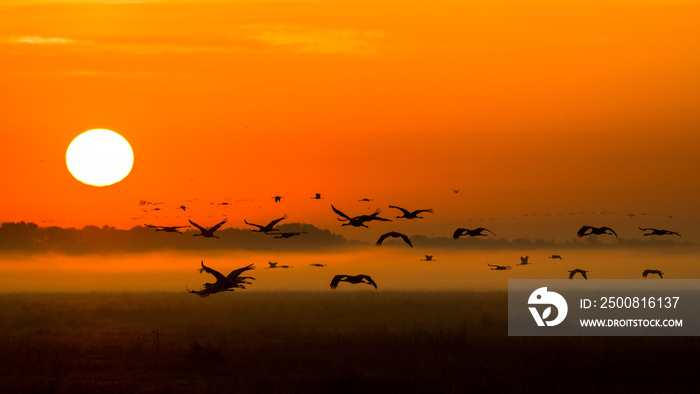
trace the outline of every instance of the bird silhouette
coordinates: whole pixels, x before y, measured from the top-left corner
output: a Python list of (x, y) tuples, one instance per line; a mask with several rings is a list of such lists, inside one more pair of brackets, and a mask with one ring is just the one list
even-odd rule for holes
[(287, 217), (286, 213), (284, 216), (278, 219), (273, 220), (266, 225), (261, 225), (247, 222), (244, 218), (244, 222), (249, 225), (254, 226), (258, 228), (257, 230), (250, 230), (254, 232), (259, 232), (266, 233), (266, 234), (271, 231), (275, 231), (274, 227), (277, 223), (281, 221)]
[(490, 269), (493, 270), (510, 270), (511, 268), (512, 267), (508, 266), (495, 265), (487, 263), (487, 265), (492, 267), (494, 267)]
[(453, 234), (453, 239), (457, 239), (462, 236), (467, 235), (472, 237), (477, 236), (485, 236), (487, 235), (482, 232), (487, 231), (489, 232), (495, 236), (496, 235), (492, 231), (482, 227), (477, 228), (472, 230), (463, 228), (457, 228)]
[(377, 240), (376, 245), (381, 245), (384, 240), (389, 237), (398, 238), (402, 238), (404, 242), (408, 244), (411, 247), (413, 247), (409, 238), (404, 234), (398, 232), (392, 231), (384, 234), (380, 236), (381, 237)]
[(201, 297), (207, 297), (212, 294), (225, 291), (234, 291), (234, 288), (238, 288), (245, 289), (244, 284), (252, 284), (246, 280), (255, 280), (251, 277), (243, 277), (239, 276), (245, 271), (255, 269), (253, 264), (231, 271), (228, 276), (225, 276), (219, 272), (211, 268), (204, 265), (202, 260), (201, 264), (202, 268), (198, 270), (201, 272), (199, 273), (206, 272), (213, 275), (216, 279), (216, 283), (206, 283), (203, 285), (201, 290), (187, 290), (191, 293), (197, 294)]
[(598, 227), (600, 228), (589, 226), (583, 226), (577, 231), (577, 236), (580, 237), (591, 235), (599, 235), (606, 234), (615, 235), (616, 239), (618, 237), (614, 230), (608, 227)]
[(661, 270), (655, 270), (647, 269), (643, 271), (642, 276), (646, 278), (649, 274), (658, 274), (661, 279), (663, 279), (663, 272), (659, 271)]
[(460, 189), (452, 189), (452, 190), (455, 194), (458, 193), (459, 193)]
[(640, 230), (645, 231), (650, 231), (647, 233), (643, 234), (644, 236), (657, 235), (675, 235), (682, 236), (677, 232), (663, 229), (647, 228), (643, 228), (639, 227)]
[(397, 206), (391, 205), (388, 206), (391, 208), (399, 209), (404, 214), (401, 216), (397, 216), (397, 218), (404, 218), (409, 219), (420, 218), (424, 218), (422, 217), (417, 215), (423, 212), (433, 213), (433, 209), (422, 209), (411, 211), (409, 211), (403, 208)]
[(547, 258), (554, 259), (561, 259), (559, 260), (563, 259), (562, 256), (558, 255), (554, 255), (554, 254), (550, 256)]
[(321, 194), (319, 193), (314, 193), (316, 194), (312, 197), (310, 198), (313, 199), (322, 199)]
[(372, 285), (376, 290), (377, 285), (369, 275), (359, 275), (354, 276), (348, 275), (335, 275), (330, 284), (331, 289), (336, 289), (340, 281), (348, 282), (352, 284), (364, 283)]
[(218, 236), (214, 235), (214, 232), (220, 228), (223, 224), (227, 222), (228, 219), (224, 219), (224, 220), (208, 229), (205, 228), (197, 224), (191, 220), (188, 220), (190, 223), (200, 230), (201, 234), (194, 234), (194, 236), (202, 236), (206, 238), (219, 238)]
[(316, 267), (324, 267), (327, 265), (325, 264), (316, 263), (313, 263), (309, 264), (309, 266)]
[(420, 261), (437, 261), (433, 259), (434, 256), (432, 255), (425, 255), (425, 259), (421, 259)]
[(337, 209), (332, 205), (331, 206), (334, 212), (343, 218), (337, 218), (337, 220), (342, 221), (347, 221), (347, 223), (343, 223), (342, 226), (350, 225), (356, 227), (364, 227), (368, 228), (369, 227), (363, 223), (374, 220), (385, 221), (391, 221), (390, 219), (382, 218), (377, 215), (381, 212), (378, 208), (372, 215), (361, 215), (353, 217), (350, 217), (341, 211)]
[(271, 232), (265, 233), (269, 235), (274, 235), (274, 238), (289, 238), (294, 236), (298, 236), (301, 234), (305, 234), (308, 232), (302, 231), (298, 232), (282, 232), (274, 233), (276, 232)]
[(517, 265), (525, 265), (532, 264), (528, 262), (529, 258), (529, 256), (524, 256), (526, 257), (521, 256), (520, 258), (522, 262)]
[(275, 203), (280, 202), (283, 197), (284, 196), (273, 196), (275, 197), (271, 197), (273, 198)]
[(146, 227), (152, 228), (156, 228), (155, 232), (156, 231), (161, 231), (173, 233), (177, 233), (182, 234), (178, 229), (187, 227), (191, 227), (189, 226), (160, 226), (148, 225), (147, 223)]
[(570, 273), (569, 275), (569, 279), (573, 279), (574, 276), (578, 273), (580, 273), (583, 277), (583, 278), (587, 280), (587, 273), (588, 271), (580, 269), (576, 269), (568, 271)]
[(285, 268), (293, 268), (293, 266), (285, 265), (277, 265), (280, 263), (276, 262), (268, 262), (269, 266), (264, 269), (268, 269)]

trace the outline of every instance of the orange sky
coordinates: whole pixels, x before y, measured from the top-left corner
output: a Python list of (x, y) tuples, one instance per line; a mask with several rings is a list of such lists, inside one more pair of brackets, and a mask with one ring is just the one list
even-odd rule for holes
[[(29, 221), (58, 226), (109, 225), (125, 228), (145, 223), (178, 225), (187, 219), (174, 208), (198, 198), (192, 218), (211, 225), (228, 215), (231, 225), (244, 228), (243, 217), (260, 224), (287, 213), (290, 221), (302, 221), (339, 231), (330, 203), (353, 215), (381, 207), (389, 218), (396, 215), (386, 205), (435, 209), (435, 215), (409, 227), (409, 232), (444, 235), (457, 226), (486, 225), (501, 235), (524, 236), (521, 229), (538, 226), (546, 237), (550, 216), (570, 220), (573, 232), (582, 224), (609, 225), (600, 212), (614, 212), (619, 223), (629, 213), (649, 213), (642, 226), (668, 227), (697, 242), (700, 135), (700, 2), (694, 1), (450, 1), (141, 1), (29, 1), (0, 1), (0, 131), (2, 138), (0, 161), (0, 221)], [(76, 135), (93, 128), (108, 128), (125, 136), (135, 151), (134, 171), (122, 183), (99, 189), (76, 182), (65, 168), (65, 149)], [(138, 204), (140, 200), (163, 201), (170, 211), (145, 215)], [(281, 204), (273, 204), (273, 195), (285, 196)], [(226, 209), (208, 203), (230, 201)], [(309, 199), (319, 191), (325, 200)]]

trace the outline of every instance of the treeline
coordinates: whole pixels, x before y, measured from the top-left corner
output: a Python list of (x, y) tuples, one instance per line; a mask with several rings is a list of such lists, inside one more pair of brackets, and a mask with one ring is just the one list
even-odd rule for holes
[(5, 222), (0, 225), (0, 250), (36, 253), (52, 252), (72, 254), (146, 252), (164, 250), (274, 250), (312, 250), (353, 246), (361, 242), (348, 240), (341, 236), (308, 224), (292, 223), (277, 226), (281, 231), (288, 232), (303, 231), (307, 233), (286, 239), (276, 239), (271, 235), (267, 235), (245, 229), (229, 228), (217, 230), (216, 235), (221, 238), (211, 238), (195, 237), (199, 230), (186, 230), (180, 234), (163, 232), (150, 228), (139, 226), (126, 230), (105, 226), (86, 226), (80, 229), (56, 227), (41, 227), (34, 223), (17, 222)]
[[(150, 228), (138, 226), (128, 230), (122, 230), (107, 226), (86, 226), (82, 228), (41, 227), (34, 223), (16, 222), (5, 222), (0, 225), (0, 251), (17, 251), (33, 253), (51, 252), (73, 254), (146, 252), (164, 250), (196, 251), (201, 250), (271, 250), (304, 251), (370, 246), (374, 243), (349, 240), (328, 230), (320, 229), (310, 224), (294, 223), (278, 225), (281, 232), (307, 232), (298, 236), (284, 239), (279, 239), (247, 229), (229, 228), (220, 229), (216, 233), (219, 239), (194, 236), (200, 231), (188, 229), (181, 234), (168, 233)], [(548, 249), (554, 251), (581, 248), (667, 248), (696, 247), (700, 245), (668, 238), (634, 239), (618, 238), (620, 239), (589, 237), (559, 242), (552, 240), (522, 238), (511, 240), (485, 237), (453, 239), (449, 237), (429, 237), (422, 235), (409, 235), (416, 249), (444, 248), (470, 250), (513, 250)], [(383, 247), (405, 247), (404, 243), (387, 240)]]

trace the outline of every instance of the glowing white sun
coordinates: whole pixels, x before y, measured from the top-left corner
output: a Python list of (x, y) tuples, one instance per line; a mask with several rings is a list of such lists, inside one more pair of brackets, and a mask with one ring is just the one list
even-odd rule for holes
[(73, 140), (66, 151), (66, 161), (68, 169), (76, 179), (86, 184), (96, 186), (107, 186), (120, 181), (130, 173), (134, 159), (133, 152), (128, 142), (121, 135), (106, 129), (94, 129), (82, 133)]

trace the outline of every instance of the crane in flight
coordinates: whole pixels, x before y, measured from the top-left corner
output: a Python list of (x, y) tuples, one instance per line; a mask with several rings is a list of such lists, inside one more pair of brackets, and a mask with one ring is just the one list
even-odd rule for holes
[(648, 228), (644, 228), (638, 227), (642, 231), (648, 231), (647, 233), (643, 234), (644, 236), (657, 235), (676, 235), (681, 236), (678, 232), (662, 229)]
[(338, 275), (334, 276), (330, 284), (331, 289), (336, 289), (341, 281), (347, 282), (352, 284), (356, 284), (363, 283), (371, 285), (376, 289), (377, 285), (370, 276), (361, 274), (353, 276), (349, 275)]
[(420, 261), (437, 261), (433, 259), (434, 256), (432, 255), (425, 255), (425, 259), (421, 259)]
[(457, 228), (453, 234), (453, 239), (458, 239), (459, 237), (467, 235), (472, 237), (477, 236), (486, 236), (488, 235), (482, 233), (485, 231), (489, 232), (495, 236), (496, 235), (492, 231), (482, 227), (478, 227), (478, 228), (472, 230), (464, 228)]
[(599, 235), (606, 234), (615, 235), (616, 239), (618, 237), (614, 230), (608, 227), (602, 226), (604, 227), (583, 226), (578, 230), (577, 235), (578, 237), (582, 237), (590, 235)]
[(647, 269), (643, 271), (642, 276), (646, 278), (649, 274), (656, 274), (660, 277), (659, 278), (663, 279), (663, 272), (662, 272), (659, 270), (657, 270)]
[(183, 233), (179, 231), (180, 228), (191, 227), (189, 226), (160, 226), (150, 225), (146, 224), (145, 226), (151, 228), (155, 228), (156, 230), (154, 231), (162, 231), (166, 232), (182, 234)]
[(206, 238), (219, 238), (218, 236), (214, 235), (214, 232), (219, 229), (222, 225), (226, 223), (228, 219), (225, 219), (217, 224), (208, 229), (207, 229), (188, 219), (190, 223), (200, 230), (200, 234), (194, 234), (194, 236), (202, 236)]
[(380, 246), (385, 239), (389, 237), (398, 238), (400, 238), (407, 244), (411, 247), (413, 247), (411, 242), (409, 238), (404, 234), (395, 231), (391, 231), (384, 234), (380, 236), (380, 237), (376, 243), (377, 246)]
[(287, 217), (286, 213), (283, 217), (273, 220), (266, 225), (261, 225), (247, 222), (244, 218), (244, 222), (249, 225), (254, 226), (258, 228), (258, 230), (254, 229), (250, 231), (257, 232), (268, 233), (272, 231), (277, 231), (274, 228), (275, 225), (286, 218), (288, 218)]
[(580, 273), (583, 277), (583, 278), (587, 280), (587, 273), (588, 271), (580, 269), (576, 269), (568, 271), (570, 273), (569, 275), (569, 279), (573, 279), (574, 276), (578, 273)]
[(255, 269), (253, 264), (232, 271), (226, 276), (215, 270), (204, 265), (202, 260), (201, 264), (202, 268), (199, 269), (200, 273), (206, 272), (214, 276), (216, 279), (216, 283), (206, 283), (203, 285), (201, 290), (187, 290), (191, 293), (197, 294), (201, 297), (208, 297), (209, 295), (225, 291), (234, 291), (235, 288), (245, 289), (245, 284), (250, 284), (252, 283), (246, 280), (253, 280), (256, 278), (239, 276), (245, 271)]
[(397, 206), (391, 205), (389, 205), (390, 208), (394, 208), (400, 210), (403, 214), (402, 216), (398, 216), (395, 218), (404, 218), (409, 219), (420, 218), (424, 218), (418, 215), (423, 212), (433, 213), (433, 209), (420, 209), (412, 211), (409, 211), (403, 208)]
[(512, 268), (509, 266), (495, 265), (488, 263), (487, 264), (487, 265), (492, 267), (494, 267), (490, 269), (493, 270), (509, 270)]
[(350, 225), (356, 227), (364, 227), (368, 228), (369, 227), (363, 223), (374, 220), (385, 221), (392, 221), (388, 219), (377, 216), (381, 212), (379, 208), (372, 215), (362, 215), (351, 217), (336, 208), (331, 204), (333, 211), (337, 214), (343, 218), (337, 218), (337, 220), (342, 221), (347, 221), (347, 223), (343, 223), (342, 226)]

